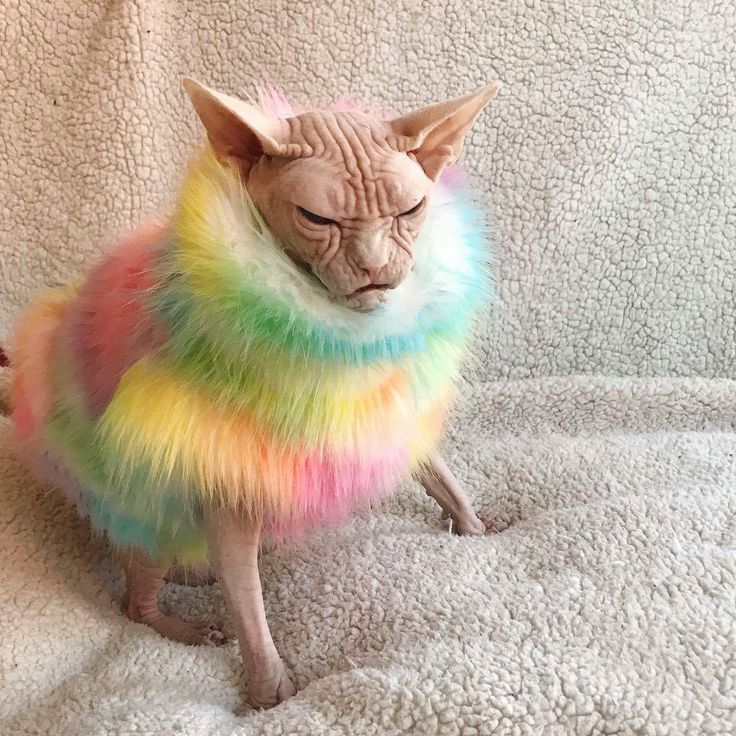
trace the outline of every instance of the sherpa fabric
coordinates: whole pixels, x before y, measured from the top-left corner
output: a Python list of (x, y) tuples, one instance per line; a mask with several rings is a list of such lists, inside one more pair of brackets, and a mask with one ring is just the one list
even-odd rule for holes
[(463, 160), (484, 185), (501, 232), (501, 316), (480, 334), (487, 351), (484, 375), (517, 378), (580, 373), (736, 377), (736, 310), (732, 309), (736, 280), (736, 138), (733, 134), (733, 81), (736, 76), (736, 5), (730, 0), (655, 0), (648, 2), (573, 0), (332, 0), (280, 0), (216, 3), (119, 0), (115, 2), (5, 0), (0, 8), (2, 107), (0, 119), (0, 345), (8, 337), (12, 318), (40, 283), (58, 285), (79, 274), (116, 232), (130, 228), (169, 201), (190, 147), (203, 133), (180, 84), (187, 75), (228, 93), (252, 92), (251, 80), (269, 77), (290, 97), (326, 102), (350, 94), (399, 111), (467, 92), (497, 78), (505, 85), (470, 133)]
[[(437, 507), (415, 485), (341, 529), (324, 529), (296, 545), (265, 552), (261, 560), (266, 606), (274, 640), (300, 693), (271, 711), (234, 717), (243, 691), (237, 642), (218, 648), (192, 648), (170, 642), (120, 614), (121, 581), (104, 545), (89, 543), (88, 529), (57, 496), (34, 484), (13, 456), (7, 420), (0, 431), (3, 501), (0, 507), (0, 616), (2, 620), (0, 734), (144, 735), (397, 734), (630, 734), (686, 736), (729, 736), (736, 732), (736, 433), (736, 386), (729, 381), (586, 378), (478, 384), (450, 441), (449, 457), (481, 513), (500, 532), (480, 538), (455, 538), (440, 520)], [(187, 588), (169, 584), (164, 592), (165, 605), (181, 615), (228, 621), (219, 587)]]
[[(105, 550), (55, 494), (33, 483), (14, 455), (6, 422), (0, 432), (0, 734), (208, 734), (628, 734), (688, 736), (735, 733), (736, 611), (735, 406), (736, 349), (735, 266), (736, 156), (731, 95), (736, 69), (736, 10), (731, 0), (652, 2), (418, 0), (230, 2), (4, 2), (0, 7), (2, 104), (0, 150), (0, 344), (5, 342), (14, 316), (38, 286), (64, 283), (87, 267), (110, 237), (161, 210), (201, 129), (178, 83), (187, 74), (233, 94), (267, 74), (292, 96), (333, 98), (347, 92), (402, 110), (471, 90), (496, 77), (505, 84), (469, 138), (462, 160), (484, 185), (500, 231), (500, 315), (479, 332), (482, 354), (466, 409), (448, 440), (450, 459), (482, 512), (505, 531), (480, 539), (456, 539), (439, 520), (436, 506), (413, 486), (341, 530), (329, 530), (263, 557), (267, 611), (277, 644), (301, 693), (273, 711), (234, 718), (241, 688), (237, 646), (196, 650), (168, 642), (119, 615), (120, 579)], [(218, 589), (168, 586), (163, 599), (181, 615), (226, 617)]]

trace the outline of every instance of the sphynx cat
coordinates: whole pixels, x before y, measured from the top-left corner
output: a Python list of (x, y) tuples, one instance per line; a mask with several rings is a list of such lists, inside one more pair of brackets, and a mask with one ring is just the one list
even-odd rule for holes
[[(298, 265), (312, 272), (339, 302), (354, 310), (372, 310), (406, 277), (413, 265), (413, 243), (423, 222), (429, 195), (442, 170), (459, 158), (465, 135), (484, 106), (496, 94), (499, 84), (491, 83), (478, 91), (389, 120), (354, 112), (310, 112), (279, 119), (252, 105), (187, 80), (184, 84), (217, 159), (238, 169), (250, 195), (268, 225)], [(296, 692), (268, 631), (258, 568), (260, 525), (232, 511), (208, 514), (206, 524), (212, 568), (219, 581), (237, 634), (248, 680), (249, 704), (262, 708), (276, 705)], [(130, 617), (175, 640), (195, 644), (215, 644), (224, 638), (214, 627), (192, 624), (161, 613), (156, 599), (168, 568), (136, 551), (126, 561), (125, 610)], [(457, 535), (481, 535), (486, 531), (462, 488), (440, 456), (434, 455), (415, 476), (429, 495), (436, 500)]]

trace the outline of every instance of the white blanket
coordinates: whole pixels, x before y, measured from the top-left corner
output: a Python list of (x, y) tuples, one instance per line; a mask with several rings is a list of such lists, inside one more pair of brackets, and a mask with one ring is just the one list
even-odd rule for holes
[[(480, 539), (450, 536), (436, 506), (414, 486), (346, 527), (321, 531), (301, 544), (266, 552), (262, 561), (267, 612), (277, 646), (300, 693), (274, 710), (234, 717), (243, 691), (237, 642), (209, 649), (174, 644), (121, 616), (121, 580), (102, 543), (90, 544), (86, 526), (56, 497), (33, 483), (12, 457), (5, 427), (0, 435), (2, 498), (0, 505), (0, 616), (4, 630), (0, 658), (0, 733), (85, 735), (361, 734), (654, 734), (727, 736), (736, 732), (736, 436), (733, 432), (736, 385), (730, 381), (577, 379), (479, 385), (450, 438), (450, 462), (467, 484), (482, 516), (501, 530)], [(227, 620), (219, 586), (188, 588), (169, 584), (163, 598), (167, 606), (186, 617)]]

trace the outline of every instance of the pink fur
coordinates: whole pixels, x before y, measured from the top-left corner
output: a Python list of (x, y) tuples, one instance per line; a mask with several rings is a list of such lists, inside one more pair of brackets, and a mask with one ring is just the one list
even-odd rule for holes
[(401, 448), (376, 458), (358, 457), (327, 458), (317, 453), (310, 455), (295, 469), (296, 477), (294, 487), (300, 490), (296, 506), (300, 515), (285, 526), (272, 526), (267, 530), (275, 537), (291, 536), (316, 522), (337, 523), (344, 521), (356, 504), (365, 504), (389, 493), (394, 486), (403, 469), (409, 465), (405, 448)]
[(451, 165), (444, 169), (439, 180), (442, 186), (450, 190), (462, 188), (466, 188), (468, 185), (467, 175), (461, 166), (455, 165)]
[(167, 239), (167, 227), (159, 222), (150, 222), (140, 227), (125, 237), (117, 246), (91, 273), (69, 316), (69, 333), (75, 349), (79, 379), (90, 410), (95, 415), (99, 415), (109, 402), (124, 372), (137, 360), (165, 339), (163, 328), (154, 321), (149, 309), (141, 296), (154, 282), (150, 269), (157, 251)]
[(285, 98), (282, 92), (271, 85), (266, 83), (256, 85), (256, 91), (259, 105), (264, 109), (281, 118), (291, 117), (303, 111), (294, 105)]
[[(276, 116), (282, 118), (294, 116), (313, 108), (309, 105), (299, 105), (287, 100), (281, 91), (269, 84), (264, 83), (256, 85), (256, 95), (259, 106)], [(336, 100), (330, 105), (329, 110), (334, 113), (341, 112), (354, 112), (369, 113), (386, 117), (386, 111), (382, 111), (376, 106), (367, 104), (350, 95), (344, 95)]]

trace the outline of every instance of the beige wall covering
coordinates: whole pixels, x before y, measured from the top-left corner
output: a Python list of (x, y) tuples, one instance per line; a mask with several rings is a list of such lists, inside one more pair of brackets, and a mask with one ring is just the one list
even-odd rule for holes
[(501, 314), (482, 330), (485, 375), (520, 377), (575, 373), (736, 375), (734, 287), (736, 280), (736, 146), (733, 128), (736, 20), (731, 0), (630, 3), (555, 2), (377, 0), (372, 2), (289, 0), (262, 2), (41, 2), (5, 3), (0, 14), (2, 103), (0, 154), (0, 340), (7, 336), (12, 316), (35, 288), (77, 275), (116, 232), (164, 204), (176, 185), (179, 166), (200, 131), (178, 82), (187, 73), (231, 92), (245, 90), (251, 79), (268, 76), (292, 94), (324, 99), (348, 91), (399, 109), (467, 91), (494, 77), (506, 86), (471, 137), (464, 159), (488, 194), (500, 228)]

